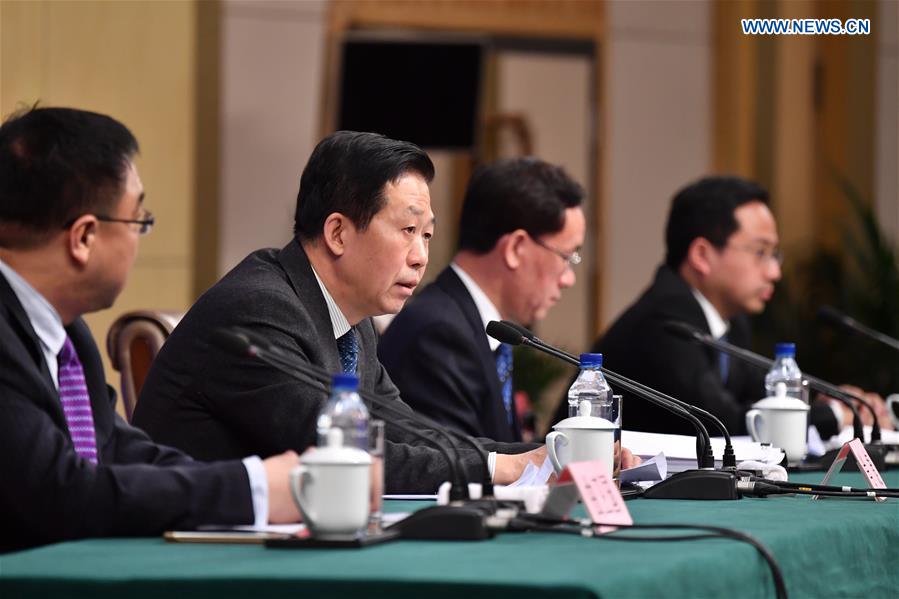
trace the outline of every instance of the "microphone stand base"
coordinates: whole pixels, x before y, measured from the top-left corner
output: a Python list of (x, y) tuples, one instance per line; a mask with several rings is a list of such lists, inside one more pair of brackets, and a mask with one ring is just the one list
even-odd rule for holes
[(384, 530), (386, 531), (396, 531), (401, 539), (436, 540), (483, 540), (494, 537), (494, 532), (486, 526), (486, 513), (482, 507), (445, 505), (429, 507), (415, 512)]
[(736, 490), (737, 477), (734, 473), (715, 470), (688, 470), (676, 474), (650, 487), (644, 491), (642, 497), (648, 499), (677, 499), (700, 500), (731, 500), (740, 499), (741, 495)]

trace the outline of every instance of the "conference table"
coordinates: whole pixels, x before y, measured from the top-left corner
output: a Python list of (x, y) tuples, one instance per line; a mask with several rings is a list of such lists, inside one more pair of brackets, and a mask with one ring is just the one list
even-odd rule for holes
[[(110, 538), (61, 543), (0, 556), (0, 597), (114, 597), (129, 598), (175, 596), (206, 597), (312, 597), (325, 596), (415, 598), (475, 597), (725, 597), (768, 598), (775, 593), (769, 566), (751, 545), (727, 539), (676, 541), (624, 541), (549, 532), (502, 533), (486, 541), (396, 541), (359, 549), (273, 549), (258, 545), (168, 543), (161, 538)], [(769, 549), (781, 567), (790, 597), (899, 597), (899, 498), (880, 502), (870, 499), (828, 498), (814, 501), (808, 496), (793, 495), (723, 501), (631, 500), (626, 504), (637, 524), (682, 523), (725, 526), (753, 535)], [(841, 473), (834, 483), (866, 487), (859, 473)], [(427, 503), (389, 501), (386, 511), (410, 511)], [(791, 474), (791, 480), (820, 483), (823, 473)], [(889, 488), (899, 487), (899, 470), (882, 473)], [(655, 536), (678, 533), (640, 530), (625, 534)]]

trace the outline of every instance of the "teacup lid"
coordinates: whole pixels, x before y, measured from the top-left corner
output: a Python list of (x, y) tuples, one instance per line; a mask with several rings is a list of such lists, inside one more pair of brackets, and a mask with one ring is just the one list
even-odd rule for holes
[(802, 410), (809, 410), (809, 405), (797, 398), (786, 396), (778, 396), (774, 397), (767, 397), (753, 404), (752, 407), (758, 409)]
[(343, 431), (335, 426), (328, 431), (327, 440), (328, 446), (318, 448), (302, 457), (302, 462), (306, 464), (325, 465), (337, 464), (350, 465), (370, 465), (372, 461), (369, 453), (356, 447), (343, 445)]
[(619, 428), (615, 424), (603, 418), (592, 416), (576, 416), (567, 418), (559, 422), (552, 427), (554, 430), (567, 429), (587, 429), (606, 430)]

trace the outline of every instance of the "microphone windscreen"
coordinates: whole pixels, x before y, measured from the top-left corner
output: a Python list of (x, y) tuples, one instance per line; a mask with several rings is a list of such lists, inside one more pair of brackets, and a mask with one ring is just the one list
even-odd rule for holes
[(847, 317), (846, 316), (831, 306), (826, 305), (822, 305), (818, 308), (817, 317), (821, 320), (842, 326), (846, 326)]
[(701, 332), (697, 329), (686, 323), (679, 321), (670, 320), (663, 323), (663, 328), (668, 332), (676, 336), (687, 339), (698, 339)]
[(219, 328), (212, 331), (209, 338), (210, 343), (227, 351), (232, 354), (240, 356), (244, 356), (248, 355), (251, 346), (251, 342), (243, 332), (238, 332), (225, 328)]
[(507, 323), (496, 321), (490, 321), (486, 328), (486, 333), (491, 337), (503, 343), (511, 345), (520, 345), (525, 337), (518, 331)]
[(523, 337), (529, 340), (534, 341), (537, 339), (533, 332), (523, 326), (516, 323), (512, 321), (504, 320), (503, 319), (502, 323), (510, 327), (519, 333)]

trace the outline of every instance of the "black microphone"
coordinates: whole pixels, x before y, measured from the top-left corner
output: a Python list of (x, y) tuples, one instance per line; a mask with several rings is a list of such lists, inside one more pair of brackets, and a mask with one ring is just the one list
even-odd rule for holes
[[(697, 470), (690, 470), (678, 473), (644, 491), (643, 498), (676, 499), (737, 499), (741, 497), (736, 490), (736, 476), (732, 471), (714, 471), (714, 458), (712, 454), (710, 436), (701, 421), (677, 400), (606, 369), (600, 368), (608, 380), (630, 392), (664, 409), (691, 421), (696, 428), (702, 449), (697, 450)], [(573, 356), (538, 339), (533, 333), (519, 325), (505, 321), (491, 321), (486, 328), (487, 335), (510, 345), (525, 345), (574, 365), (580, 366), (580, 361)]]
[[(247, 330), (237, 328), (233, 330), (221, 329), (214, 331), (209, 337), (224, 349), (236, 355), (256, 358), (328, 395), (331, 377), (325, 370), (309, 364), (282, 361), (284, 356), (274, 349), (262, 338)], [(450, 468), (451, 481), (462, 484), (451, 487), (463, 486), (467, 490), (467, 481), (460, 477), (456, 466), (458, 458), (455, 446), (450, 442), (455, 458), (451, 457), (446, 448), (427, 437), (419, 431), (405, 425), (391, 417), (385, 418), (393, 425), (416, 437), (432, 444), (442, 453)], [(398, 409), (390, 405), (388, 401), (360, 389), (358, 394), (374, 406), (387, 409), (398, 415)], [(403, 416), (407, 416), (406, 410), (401, 410)], [(463, 496), (453, 498), (463, 499)], [(443, 431), (436, 431), (444, 435)]]
[(852, 332), (881, 343), (895, 350), (899, 350), (899, 340), (898, 340), (858, 322), (858, 321), (830, 306), (823, 305), (818, 308), (818, 315), (819, 319), (838, 326)]
[[(774, 365), (774, 361), (758, 354), (714, 338), (710, 335), (686, 323), (675, 321), (667, 321), (663, 326), (669, 332), (675, 335), (726, 353), (767, 372)], [(818, 391), (836, 399), (848, 407), (853, 412), (853, 421), (854, 435), (864, 442), (863, 429), (860, 416), (852, 400), (854, 400), (863, 405), (870, 411), (874, 418), (872, 427), (871, 442), (880, 442), (881, 434), (877, 416), (873, 408), (866, 400), (853, 394), (846, 392), (832, 384), (804, 372), (803, 377), (809, 381), (809, 386)]]
[[(491, 498), (467, 505), (458, 505), (461, 493), (454, 497), (457, 505), (433, 506), (422, 510), (385, 529), (406, 539), (480, 540), (493, 537), (494, 533), (487, 525), (487, 516), (495, 510), (495, 501)], [(326, 370), (311, 364), (289, 360), (281, 351), (249, 331), (236, 327), (232, 329), (218, 329), (212, 332), (210, 337), (218, 346), (235, 355), (258, 359), (293, 378), (327, 394), (331, 376)], [(459, 438), (465, 436), (443, 428), (420, 414), (392, 405), (393, 401), (359, 389), (359, 395), (373, 405), (395, 413), (401, 413), (401, 417), (428, 427), (435, 432), (448, 437), (450, 432)], [(384, 418), (393, 425), (437, 448), (450, 465), (451, 480), (463, 482), (463, 492), (467, 498), (467, 484), (459, 477), (455, 462), (445, 447), (430, 437), (404, 424), (398, 418)], [(483, 458), (486, 483), (483, 492), (492, 494), (492, 483), (486, 463), (486, 455), (475, 439), (468, 439), (478, 450), (478, 454)]]

